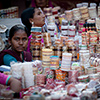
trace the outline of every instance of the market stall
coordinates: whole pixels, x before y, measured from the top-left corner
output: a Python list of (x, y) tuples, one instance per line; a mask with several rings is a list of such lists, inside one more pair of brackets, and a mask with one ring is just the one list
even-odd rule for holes
[(47, 32), (42, 33), (42, 28), (40, 27), (32, 27), (31, 32), (32, 37), (31, 40), (31, 50), (33, 58), (33, 62), (29, 62), (19, 63), (21, 62), (11, 64), (11, 71), (5, 74), (10, 74), (14, 77), (22, 81), (22, 90), (17, 98), (22, 98), (25, 100), (35, 100), (33, 99), (42, 100), (96, 100), (100, 98), (100, 50), (99, 52), (100, 44), (100, 7), (93, 3), (87, 4), (89, 3), (81, 3), (76, 5), (78, 7), (70, 10), (65, 10), (65, 11), (62, 15), (60, 11), (61, 7), (48, 8), (44, 8), (44, 12), (46, 16), (46, 18)]

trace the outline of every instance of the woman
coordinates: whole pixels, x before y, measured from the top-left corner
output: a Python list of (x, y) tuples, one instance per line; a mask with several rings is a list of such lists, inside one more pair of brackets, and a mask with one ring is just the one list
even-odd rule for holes
[(4, 50), (1, 52), (0, 53), (0, 65), (5, 65), (10, 66), (10, 64), (12, 61), (17, 62), (18, 61), (22, 62), (27, 61), (32, 61), (32, 57), (30, 53), (25, 51), (27, 47), (28, 41), (28, 37), (27, 32), (25, 28), (26, 27), (24, 27), (21, 25), (17, 25), (13, 26), (10, 30), (9, 35), (9, 40), (8, 38), (9, 43), (11, 46), (12, 47), (8, 50)]
[(32, 8), (28, 8), (23, 11), (21, 15), (21, 20), (24, 25), (25, 25), (28, 32), (28, 34), (29, 38), (27, 51), (31, 52), (30, 51), (30, 44), (31, 34), (30, 36), (31, 32), (31, 28), (32, 26), (37, 27), (43, 27), (45, 24), (45, 16), (41, 11), (39, 8), (35, 8), (31, 7)]
[(0, 72), (0, 84), (5, 85), (7, 85), (11, 87), (9, 88), (15, 92), (20, 92), (21, 90), (21, 82), (18, 80), (8, 75), (4, 75), (6, 74)]
[(26, 27), (28, 31), (28, 37), (31, 33), (31, 29), (32, 25), (35, 27), (42, 27), (45, 23), (45, 16), (41, 11), (40, 9), (36, 8), (35, 8), (31, 7), (33, 8), (28, 8), (23, 11), (21, 15), (21, 20), (22, 22)]

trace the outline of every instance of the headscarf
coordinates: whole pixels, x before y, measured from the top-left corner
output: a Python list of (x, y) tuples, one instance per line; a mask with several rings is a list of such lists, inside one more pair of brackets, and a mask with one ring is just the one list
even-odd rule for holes
[[(5, 64), (3, 63), (3, 59), (4, 55), (8, 54), (14, 57), (14, 59), (15, 57), (17, 61), (23, 62), (19, 55), (14, 51), (12, 50), (4, 50), (0, 52), (0, 65), (1, 65)], [(30, 52), (28, 52), (24, 51), (24, 60), (27, 61), (32, 61), (32, 56)]]

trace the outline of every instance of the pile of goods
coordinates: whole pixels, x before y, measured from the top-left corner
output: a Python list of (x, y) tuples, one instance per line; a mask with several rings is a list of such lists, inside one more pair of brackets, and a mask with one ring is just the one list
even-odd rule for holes
[(38, 100), (92, 100), (97, 100), (100, 96), (100, 49), (99, 51), (100, 45), (100, 6), (98, 6), (94, 3), (90, 3), (90, 5), (87, 3), (81, 3), (76, 5), (77, 7), (73, 9), (69, 10), (65, 10), (63, 14), (62, 15), (60, 11), (61, 9), (60, 7), (48, 8), (44, 8), (44, 12), (46, 16), (46, 31), (42, 32), (42, 29), (39, 27), (32, 27), (31, 34), (32, 35), (31, 42), (31, 50), (33, 58), (33, 62), (16, 63), (11, 65), (11, 70), (12, 76), (17, 78), (21, 80), (23, 89), (21, 92), (22, 95), (21, 95), (24, 100), (33, 100), (34, 97)]

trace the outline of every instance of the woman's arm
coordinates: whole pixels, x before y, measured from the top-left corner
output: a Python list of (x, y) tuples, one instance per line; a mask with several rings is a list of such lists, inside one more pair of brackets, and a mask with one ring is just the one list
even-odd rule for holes
[(21, 90), (21, 82), (19, 80), (12, 77), (10, 77), (9, 81), (8, 79), (8, 84), (6, 85), (10, 85), (10, 89), (14, 91), (15, 92), (20, 92)]

